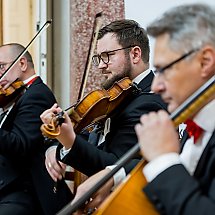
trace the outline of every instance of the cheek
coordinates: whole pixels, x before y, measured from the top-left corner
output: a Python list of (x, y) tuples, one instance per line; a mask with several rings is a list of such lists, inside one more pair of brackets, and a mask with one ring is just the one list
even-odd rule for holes
[(188, 77), (185, 79), (181, 79), (177, 78), (173, 79), (166, 84), (166, 87), (170, 97), (171, 97), (174, 103), (178, 106), (182, 104), (192, 93), (192, 84), (189, 78)]
[(125, 63), (123, 59), (121, 58), (117, 58), (113, 60), (111, 65), (110, 66), (110, 70), (111, 70), (113, 74), (118, 74), (123, 72)]
[(183, 91), (181, 87), (183, 85), (181, 81), (180, 77), (179, 77), (176, 75), (168, 75), (170, 76), (166, 77), (165, 85), (166, 89), (166, 92), (169, 96), (171, 98), (177, 103), (180, 102), (180, 99), (182, 95), (181, 95)]

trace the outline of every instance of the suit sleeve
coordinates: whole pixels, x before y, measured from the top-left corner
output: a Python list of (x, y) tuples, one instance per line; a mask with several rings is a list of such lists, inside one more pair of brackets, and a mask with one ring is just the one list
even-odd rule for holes
[[(32, 153), (39, 148), (43, 147), (43, 138), (40, 129), (42, 122), (40, 119), (40, 114), (45, 110), (51, 107), (52, 104), (56, 101), (53, 95), (49, 89), (45, 87), (41, 87), (41, 85), (32, 86), (35, 90), (27, 90), (21, 98), (17, 102), (9, 114), (6, 120), (4, 127), (0, 129), (0, 153), (3, 155), (15, 157), (23, 157)], [(11, 121), (14, 123), (6, 123)]]
[[(160, 101), (156, 95), (148, 94), (137, 97), (134, 101), (133, 101), (123, 110), (119, 116), (111, 121), (111, 127), (110, 131), (107, 135), (103, 144), (97, 147), (88, 143), (85, 139), (78, 135), (72, 148), (68, 154), (64, 157), (63, 162), (71, 166), (85, 174), (89, 176), (92, 175), (108, 166), (113, 164), (121, 157), (132, 147), (137, 143), (137, 137), (135, 133), (134, 127), (139, 121), (141, 115), (149, 112), (150, 111), (156, 111), (164, 107), (163, 103)], [(140, 158), (138, 154), (126, 167), (126, 172), (129, 172), (138, 162)]]
[(171, 167), (166, 170), (159, 175), (143, 189), (143, 190), (160, 214), (183, 215), (188, 215), (192, 214), (199, 215), (209, 215), (214, 214), (215, 208), (215, 203), (214, 199), (215, 193), (215, 181), (214, 177), (213, 177), (209, 187), (209, 192), (202, 189), (199, 181), (190, 175), (180, 163)]

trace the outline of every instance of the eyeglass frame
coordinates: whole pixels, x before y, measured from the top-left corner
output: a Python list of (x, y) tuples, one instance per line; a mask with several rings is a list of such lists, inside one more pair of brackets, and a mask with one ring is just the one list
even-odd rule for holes
[[(110, 60), (109, 55), (109, 53), (114, 52), (121, 50), (122, 50), (135, 47), (137, 45), (130, 45), (130, 46), (117, 49), (109, 51), (105, 51), (100, 54), (94, 55), (93, 54), (92, 60), (94, 65), (97, 66), (100, 64), (101, 60), (102, 60), (103, 63), (107, 65), (108, 64)], [(107, 62), (104, 62), (104, 61), (101, 56), (103, 54), (105, 54), (103, 53), (107, 54)], [(98, 60), (98, 64), (94, 62), (97, 62), (93, 59), (95, 58), (96, 58), (100, 59)]]
[(163, 67), (159, 69), (155, 69), (153, 72), (155, 73), (153, 74), (164, 74), (165, 70), (171, 67), (175, 64), (183, 60), (192, 54), (200, 50), (198, 49), (200, 48), (197, 48), (193, 49), (190, 51), (184, 54), (175, 60)]
[[(11, 64), (15, 61), (9, 61), (11, 62), (0, 63), (0, 70), (4, 72), (6, 69), (4, 67), (9, 64)], [(32, 62), (32, 61), (27, 59), (27, 62)], [(3, 67), (2, 68), (2, 66), (3, 66)]]

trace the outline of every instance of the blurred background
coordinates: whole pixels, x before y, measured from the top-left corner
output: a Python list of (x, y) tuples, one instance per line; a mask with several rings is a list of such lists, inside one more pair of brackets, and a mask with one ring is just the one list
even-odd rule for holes
[[(145, 27), (153, 20), (162, 14), (165, 10), (176, 5), (185, 4), (193, 2), (204, 2), (195, 0), (165, 0), (161, 1), (157, 0), (98, 0), (12, 0), (0, 0), (0, 45), (13, 42), (20, 43), (26, 47), (37, 32), (44, 24), (48, 19), (52, 21), (51, 25), (39, 36), (29, 48), (30, 53), (32, 54), (37, 72), (53, 91), (60, 105), (64, 109), (75, 103), (77, 100), (84, 72), (87, 66), (87, 57), (89, 54), (89, 49), (92, 43), (92, 34), (94, 30), (95, 17), (97, 13), (103, 12), (100, 19), (102, 27), (112, 21), (118, 19), (126, 18), (135, 20)], [(101, 76), (97, 68), (89, 64), (90, 68), (86, 86), (85, 94), (95, 89), (99, 88), (100, 84)], [(215, 6), (214, 0), (204, 0), (205, 3)], [(152, 48), (151, 55), (151, 63), (153, 56), (153, 40), (149, 39)]]

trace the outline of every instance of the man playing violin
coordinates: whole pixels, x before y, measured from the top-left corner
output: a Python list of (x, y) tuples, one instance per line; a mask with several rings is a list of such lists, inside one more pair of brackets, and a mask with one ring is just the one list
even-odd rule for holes
[[(15, 63), (13, 67), (9, 68), (18, 56), (26, 49), (21, 45), (16, 43), (7, 44), (0, 47), (0, 71), (1, 99), (2, 115), (0, 123), (0, 214), (8, 215), (10, 214), (35, 215), (42, 214), (50, 215), (54, 214), (71, 199), (71, 194), (66, 184), (63, 183), (59, 184), (59, 192), (53, 193), (53, 181), (47, 172), (44, 165), (45, 159), (45, 151), (49, 146), (44, 144), (43, 138), (40, 129), (42, 123), (39, 116), (46, 109), (52, 106), (56, 101), (54, 96), (50, 89), (43, 83), (41, 78), (35, 74), (33, 59), (28, 51)], [(7, 92), (8, 87), (17, 80), (23, 82), (23, 90), (4, 105), (2, 105), (6, 96), (3, 92)]]
[[(133, 127), (139, 122), (140, 116), (151, 111), (156, 111), (166, 107), (164, 103), (159, 96), (151, 92), (151, 85), (154, 75), (149, 69), (149, 43), (147, 35), (144, 29), (140, 27), (138, 23), (132, 20), (119, 20), (111, 23), (101, 29), (98, 34), (97, 50), (97, 54), (93, 56), (93, 62), (100, 70), (102, 75), (105, 80), (102, 85), (106, 89), (110, 88), (115, 82), (120, 80), (125, 77), (129, 77), (136, 84), (138, 89), (133, 90), (131, 98), (127, 99), (126, 103), (117, 110), (117, 114), (107, 120), (101, 133), (106, 134), (106, 136), (101, 136), (91, 142), (91, 134), (89, 137), (90, 141), (85, 140), (81, 134), (75, 133), (69, 116), (65, 113), (65, 121), (61, 126), (61, 133), (56, 139), (61, 143), (57, 150), (57, 156), (63, 162), (73, 167), (88, 176), (92, 175), (103, 169), (107, 166), (112, 165), (138, 141)], [(46, 165), (50, 174), (55, 181), (62, 178), (63, 169), (55, 162), (55, 151), (53, 150), (47, 153)], [(52, 116), (62, 110), (56, 104), (50, 109), (45, 111), (40, 117), (45, 124), (49, 124)], [(138, 162), (140, 158), (138, 154), (121, 172), (123, 176), (132, 169)], [(115, 178), (115, 185), (121, 178)]]
[[(145, 193), (156, 208), (160, 214), (180, 215), (201, 214), (214, 214), (215, 208), (215, 118), (215, 96), (214, 92), (210, 99), (206, 99), (203, 108), (199, 107), (198, 113), (193, 113), (190, 118), (194, 123), (187, 121), (187, 133), (184, 134), (184, 140), (180, 145), (174, 126), (168, 115), (165, 111), (154, 112), (147, 115), (142, 116), (139, 124), (135, 128), (144, 158), (149, 162), (144, 168), (143, 171), (148, 183), (144, 190)], [(155, 21), (147, 28), (149, 35), (155, 37), (155, 48), (154, 63), (157, 75), (155, 77), (152, 86), (152, 90), (157, 93), (161, 94), (162, 98), (168, 103), (168, 111), (173, 112), (190, 96), (212, 77), (213, 79), (213, 88), (215, 83), (215, 9), (208, 5), (202, 4), (191, 4), (176, 7), (168, 11), (159, 19)], [(190, 123), (192, 128), (199, 126), (195, 133), (190, 130)]]

